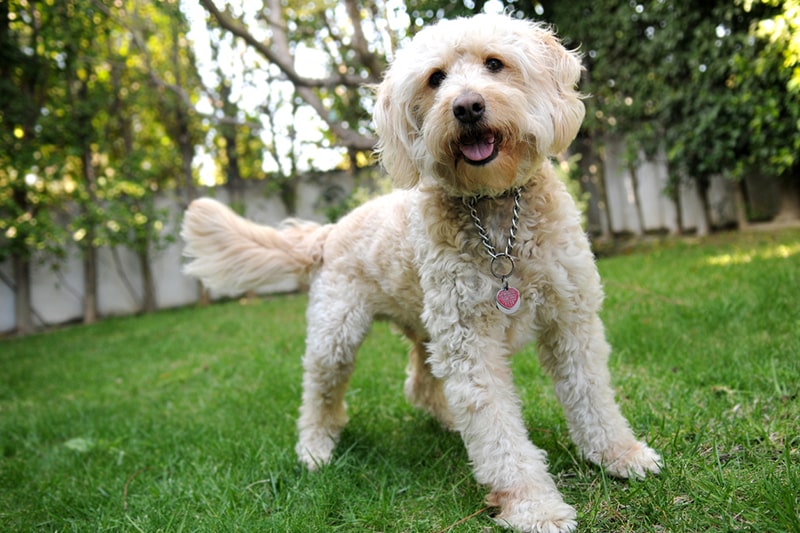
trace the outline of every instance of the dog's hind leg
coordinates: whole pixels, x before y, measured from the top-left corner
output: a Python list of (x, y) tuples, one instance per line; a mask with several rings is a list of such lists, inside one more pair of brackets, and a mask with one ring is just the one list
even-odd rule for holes
[(304, 370), (302, 402), (298, 423), (299, 439), (296, 450), (300, 460), (311, 470), (329, 462), (340, 433), (348, 421), (344, 397), (354, 367), (356, 352), (370, 328), (372, 318), (355, 296), (355, 291), (343, 291), (342, 284), (317, 282), (311, 289), (307, 314), (308, 330), (303, 366)]
[(538, 344), (539, 360), (554, 380), (556, 394), (563, 406), (571, 437), (583, 455), (590, 461), (603, 466), (610, 474), (619, 477), (644, 477), (646, 473), (659, 473), (661, 457), (643, 442), (637, 440), (615, 401), (607, 364), (610, 349), (606, 341), (602, 324), (598, 316), (587, 311), (577, 312), (572, 315), (562, 316), (557, 324), (552, 325), (540, 338)]
[(405, 395), (411, 405), (423, 409), (432, 415), (447, 429), (453, 429), (453, 420), (447, 405), (443, 390), (442, 381), (432, 375), (430, 365), (427, 360), (429, 355), (424, 343), (413, 335), (407, 332), (407, 335), (413, 342), (409, 355), (409, 362), (406, 370), (407, 376), (404, 388)]

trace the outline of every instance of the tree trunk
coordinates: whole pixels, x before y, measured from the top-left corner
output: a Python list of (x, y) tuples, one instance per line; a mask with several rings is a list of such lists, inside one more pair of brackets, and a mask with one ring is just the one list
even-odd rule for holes
[(143, 245), (140, 249), (138, 256), (142, 278), (143, 286), (143, 292), (142, 311), (146, 313), (154, 312), (157, 308), (154, 282), (150, 260), (149, 249), (147, 245)]
[(608, 241), (612, 239), (610, 215), (608, 211), (608, 201), (605, 184), (604, 173), (604, 165), (595, 148), (599, 143), (592, 137), (580, 135), (574, 144), (581, 157), (578, 163), (581, 175), (581, 190), (589, 195), (586, 211), (587, 223), (587, 229), (601, 240)]
[(676, 218), (675, 222), (676, 226), (675, 234), (680, 235), (684, 235), (684, 216), (683, 207), (681, 199), (681, 192), (682, 188), (680, 179), (675, 180), (669, 179), (668, 194), (671, 201), (672, 201), (676, 211)]
[(279, 195), (286, 210), (287, 216), (292, 217), (296, 215), (297, 211), (297, 206), (299, 182), (299, 178), (295, 177), (294, 179), (286, 179), (280, 184)]
[(181, 155), (181, 163), (183, 178), (183, 183), (185, 207), (188, 207), (188, 204), (197, 197), (197, 194), (194, 182), (192, 168), (192, 162), (194, 155), (194, 149), (189, 135), (182, 124), (180, 134), (177, 139)]
[(645, 232), (645, 224), (639, 191), (639, 182), (635, 166), (632, 162), (628, 167), (631, 178), (633, 196), (639, 227), (638, 235), (643, 235)]
[[(97, 306), (97, 251), (95, 247), (90, 244), (85, 250), (83, 262), (84, 270), (84, 287), (83, 310), (83, 322), (86, 324), (91, 324), (96, 322), (98, 317)], [(91, 242), (94, 238), (94, 229), (88, 231), (85, 238)]]
[(698, 179), (696, 182), (698, 197), (700, 201), (704, 228), (698, 227), (698, 235), (705, 235), (710, 233), (712, 228), (711, 211), (710, 203), (708, 197), (708, 192), (710, 185), (709, 181), (705, 179)]
[(676, 217), (677, 235), (684, 235), (684, 218), (683, 205), (681, 199), (680, 188), (677, 188), (675, 194), (674, 202), (676, 209)]
[(33, 322), (33, 318), (31, 292), (30, 267), (30, 261), (20, 256), (15, 255), (12, 259), (14, 277), (16, 330), (18, 334), (25, 335), (33, 333), (35, 329)]
[[(219, 128), (225, 144), (224, 149), (227, 162), (227, 167), (225, 171), (226, 182), (225, 186), (229, 194), (229, 206), (240, 215), (245, 215), (244, 192), (243, 176), (240, 168), (236, 131), (236, 127), (232, 125), (226, 125)], [(223, 111), (226, 116), (235, 116), (237, 109), (236, 105), (231, 100), (231, 87), (229, 81), (225, 80), (220, 84), (220, 98), (222, 102)]]
[(737, 225), (738, 229), (745, 229), (750, 225), (747, 214), (747, 207), (745, 191), (744, 189), (745, 185), (745, 179), (740, 179), (734, 191), (735, 204), (736, 208)]
[[(98, 314), (97, 296), (98, 292), (97, 283), (97, 250), (94, 243), (95, 239), (95, 229), (91, 215), (87, 221), (83, 262), (84, 266), (84, 286), (83, 319), (84, 324), (91, 324), (97, 322)], [(82, 158), (84, 175), (88, 197), (89, 207), (83, 207), (88, 210), (96, 205), (97, 201), (95, 177), (92, 162), (92, 150), (88, 147), (83, 150)]]

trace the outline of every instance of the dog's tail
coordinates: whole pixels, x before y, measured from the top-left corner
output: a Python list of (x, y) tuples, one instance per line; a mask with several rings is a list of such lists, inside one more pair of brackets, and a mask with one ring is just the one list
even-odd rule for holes
[(291, 281), (302, 283), (308, 280), (309, 273), (322, 263), (324, 242), (332, 226), (294, 220), (287, 221), (278, 229), (260, 225), (246, 220), (221, 203), (207, 197), (192, 202), (186, 212), (183, 222), (181, 236), (185, 242), (184, 255), (195, 259), (185, 266), (184, 272), (199, 279), (209, 288), (226, 293), (237, 293), (267, 285)]

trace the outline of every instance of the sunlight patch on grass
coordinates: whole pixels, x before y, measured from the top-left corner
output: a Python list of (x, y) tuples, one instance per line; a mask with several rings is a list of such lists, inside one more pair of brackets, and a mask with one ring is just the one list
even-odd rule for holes
[(740, 250), (711, 256), (703, 260), (704, 263), (711, 266), (722, 266), (746, 264), (757, 258), (765, 260), (778, 258), (782, 259), (786, 259), (800, 253), (800, 242), (790, 244), (779, 244), (762, 248), (745, 251)]

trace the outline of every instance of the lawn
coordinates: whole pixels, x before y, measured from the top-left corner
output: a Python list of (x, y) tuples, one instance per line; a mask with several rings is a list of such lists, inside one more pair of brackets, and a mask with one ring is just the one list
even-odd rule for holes
[[(111, 319), (89, 327), (74, 326), (30, 337), (0, 340), (0, 531), (483, 531), (494, 528), (483, 500), (486, 492), (473, 481), (460, 439), (405, 403), (402, 392), (406, 345), (386, 324), (377, 324), (361, 351), (348, 398), (351, 419), (331, 465), (311, 475), (298, 465), (294, 455), (295, 419), (299, 402), (305, 297), (294, 295), (174, 310), (136, 318)], [(540, 373), (533, 346), (515, 357), (514, 370), (531, 439), (548, 452), (551, 468), (567, 501), (578, 509), (581, 531), (648, 532), (745, 531), (800, 531), (800, 231), (722, 235), (703, 240), (665, 241), (636, 252), (598, 261), (608, 294), (603, 314), (613, 351), (611, 363), (618, 398), (635, 431), (663, 454), (666, 464), (661, 476), (628, 482), (611, 479), (576, 456), (548, 379)]]

